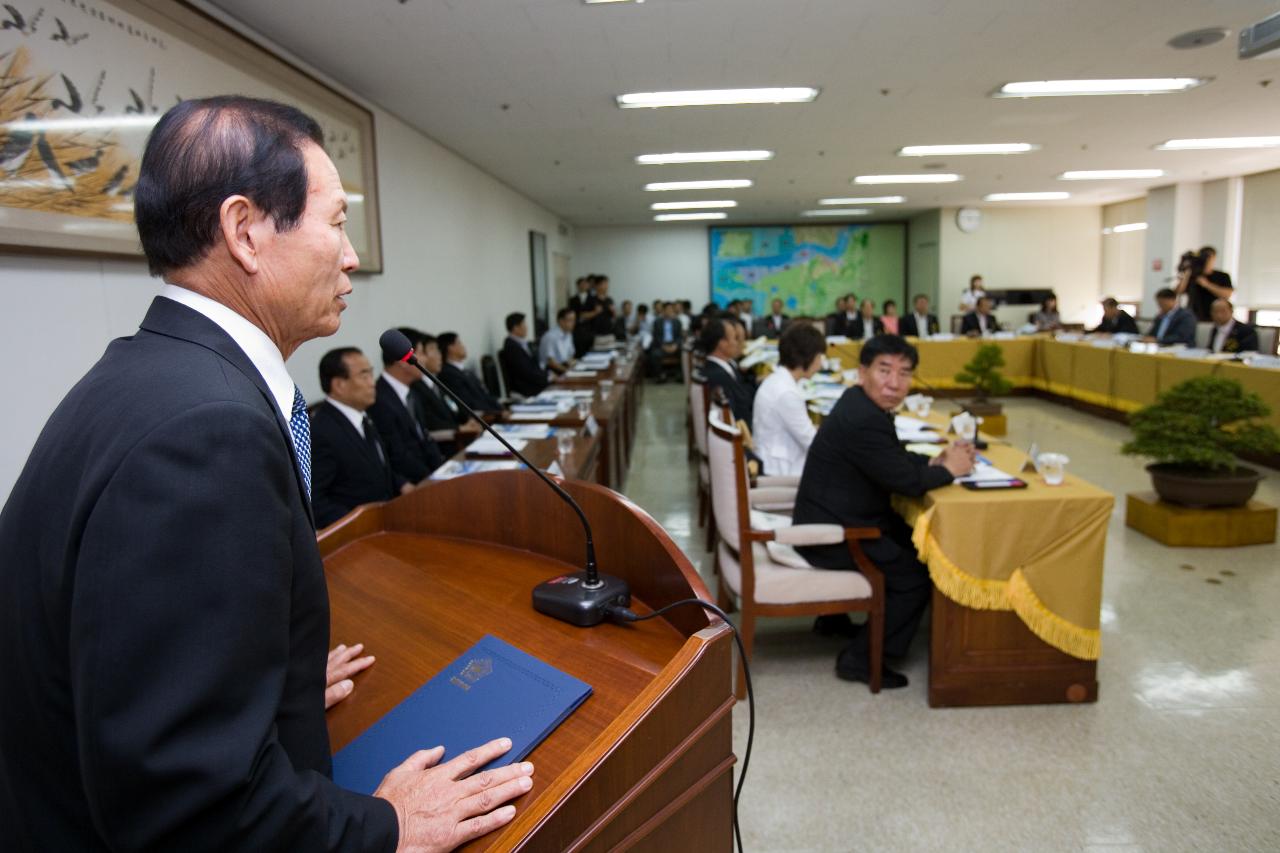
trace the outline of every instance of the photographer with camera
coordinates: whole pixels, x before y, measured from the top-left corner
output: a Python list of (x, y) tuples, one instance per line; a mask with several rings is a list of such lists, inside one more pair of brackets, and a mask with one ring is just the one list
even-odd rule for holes
[(1230, 276), (1226, 273), (1215, 269), (1216, 251), (1212, 246), (1205, 246), (1198, 253), (1189, 251), (1182, 254), (1178, 267), (1179, 281), (1176, 292), (1180, 297), (1185, 292), (1188, 296), (1188, 307), (1199, 322), (1212, 322), (1212, 304), (1217, 299), (1231, 299), (1234, 289)]

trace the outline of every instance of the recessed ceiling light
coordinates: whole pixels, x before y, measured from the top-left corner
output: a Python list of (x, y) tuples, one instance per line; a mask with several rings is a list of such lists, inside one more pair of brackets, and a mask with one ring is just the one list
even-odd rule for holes
[(1124, 179), (1157, 178), (1166, 175), (1163, 169), (1118, 169), (1116, 170), (1086, 170), (1066, 171), (1058, 176), (1058, 180), (1071, 181), (1078, 181)]
[(1071, 193), (1065, 192), (1005, 192), (985, 195), (982, 200), (991, 202), (1008, 201), (1038, 201), (1061, 200), (1069, 198)]
[(1027, 97), (1154, 94), (1182, 92), (1209, 83), (1213, 78), (1180, 77), (1176, 78), (1146, 78), (1025, 81), (1006, 83), (993, 93), (993, 97)]
[(728, 200), (695, 200), (693, 201), (665, 202), (658, 202), (651, 204), (651, 210), (711, 209), (720, 208), (733, 208), (738, 205), (738, 201)]
[(708, 189), (734, 189), (751, 187), (754, 183), (748, 179), (727, 179), (725, 180), (704, 180), (682, 181), (656, 182), (649, 183), (644, 186), (645, 191), (697, 190)]
[(1280, 136), (1252, 136), (1248, 137), (1234, 137), (1191, 139), (1172, 139), (1155, 146), (1155, 150), (1201, 150), (1267, 148), (1280, 146)]
[(1103, 229), (1103, 234), (1120, 233), (1148, 230), (1148, 222), (1134, 222)]
[(930, 156), (968, 155), (1025, 153), (1039, 149), (1039, 145), (1027, 143), (987, 143), (983, 144), (955, 144), (906, 146), (898, 150), (897, 155), (907, 157)]
[(719, 220), (727, 218), (727, 214), (723, 212), (707, 212), (703, 213), (675, 213), (659, 214), (654, 216), (654, 220), (662, 222), (667, 221), (712, 220)]
[(643, 165), (659, 165), (693, 163), (738, 162), (759, 161), (772, 159), (775, 152), (767, 150), (742, 150), (738, 151), (678, 152), (674, 153), (638, 155), (635, 159), (637, 163)]
[(856, 185), (889, 184), (928, 183), (945, 183), (961, 181), (963, 179), (961, 175), (948, 173), (935, 173), (933, 174), (880, 175), (864, 175), (855, 177), (851, 182)]
[(800, 103), (813, 101), (819, 95), (819, 89), (810, 87), (774, 87), (763, 88), (653, 92), (624, 94), (616, 97), (617, 105), (621, 108), (646, 108), (718, 105)]
[(866, 209), (840, 209), (828, 208), (826, 209), (820, 209), (803, 211), (801, 215), (806, 217), (829, 216), (858, 216), (870, 214), (870, 211)]
[(853, 205), (876, 204), (897, 204), (906, 201), (905, 197), (900, 195), (894, 195), (890, 196), (869, 197), (847, 198), (826, 198), (817, 200), (820, 205)]

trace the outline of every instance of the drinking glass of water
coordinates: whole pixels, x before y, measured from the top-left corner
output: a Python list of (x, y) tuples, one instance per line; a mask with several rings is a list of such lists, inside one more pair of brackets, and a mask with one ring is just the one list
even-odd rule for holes
[(566, 428), (558, 428), (556, 434), (557, 447), (560, 457), (564, 458), (571, 454), (577, 435), (575, 430)]
[(1065, 478), (1065, 467), (1069, 460), (1067, 456), (1059, 453), (1041, 453), (1038, 458), (1038, 468), (1046, 484), (1052, 486), (1062, 485)]

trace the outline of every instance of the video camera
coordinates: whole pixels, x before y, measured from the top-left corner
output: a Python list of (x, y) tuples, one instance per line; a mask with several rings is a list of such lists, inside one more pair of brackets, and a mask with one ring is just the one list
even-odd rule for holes
[(1205, 265), (1205, 258), (1200, 252), (1189, 250), (1181, 254), (1177, 269), (1177, 273), (1181, 274), (1189, 271), (1191, 280), (1194, 280), (1204, 273)]

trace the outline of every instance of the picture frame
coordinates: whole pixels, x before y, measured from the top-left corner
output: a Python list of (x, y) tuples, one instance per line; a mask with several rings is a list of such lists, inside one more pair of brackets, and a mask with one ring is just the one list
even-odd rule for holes
[(373, 113), (191, 5), (171, 0), (12, 0), (0, 8), (0, 215), (0, 247), (9, 252), (141, 256), (132, 214), (132, 193), (147, 135), (164, 111), (181, 100), (223, 94), (239, 94), (281, 101), (296, 106), (317, 120), (348, 195), (348, 233), (365, 272), (383, 271)]

